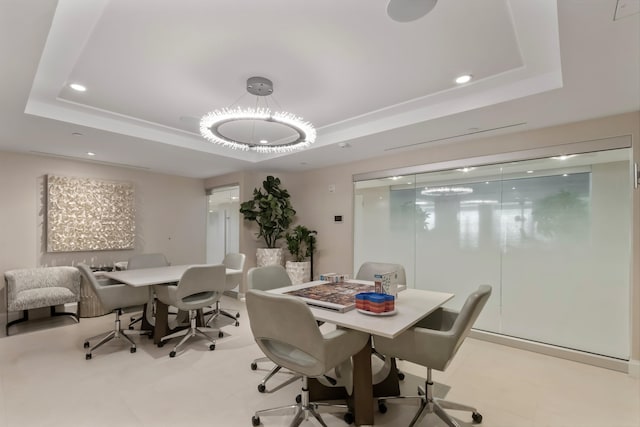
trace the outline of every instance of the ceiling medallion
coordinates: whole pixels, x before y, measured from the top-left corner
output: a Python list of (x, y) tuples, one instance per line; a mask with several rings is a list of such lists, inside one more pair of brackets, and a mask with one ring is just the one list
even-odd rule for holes
[[(266, 97), (273, 95), (273, 83), (269, 79), (262, 77), (252, 77), (247, 80), (247, 92), (256, 96), (256, 107), (227, 107), (215, 110), (204, 115), (200, 122), (200, 134), (209, 141), (232, 149), (262, 153), (283, 153), (296, 151), (306, 148), (316, 140), (316, 130), (311, 123), (294, 114), (282, 111), (272, 111), (268, 106)], [(250, 141), (241, 141), (225, 135), (220, 132), (220, 127), (227, 123), (241, 121), (260, 121), (276, 123), (287, 127), (297, 134), (295, 140), (282, 143), (275, 142), (271, 143), (260, 137), (258, 143), (254, 143), (253, 133)], [(258, 100), (264, 96), (265, 107), (258, 107)]]

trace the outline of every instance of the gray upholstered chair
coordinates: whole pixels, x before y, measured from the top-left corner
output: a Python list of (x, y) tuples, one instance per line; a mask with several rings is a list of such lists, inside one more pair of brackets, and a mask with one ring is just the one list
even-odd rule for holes
[(130, 257), (127, 263), (127, 270), (139, 269), (144, 268), (150, 268), (168, 266), (169, 263), (163, 253), (147, 253), (145, 254), (140, 254), (134, 255)]
[(308, 378), (322, 377), (332, 369), (339, 368), (347, 391), (351, 393), (351, 357), (368, 344), (369, 335), (359, 331), (344, 329), (336, 329), (323, 335), (309, 307), (299, 298), (287, 295), (276, 294), (254, 289), (247, 292), (246, 302), (251, 328), (255, 341), (264, 353), (275, 363), (297, 373), (302, 376), (302, 392), (299, 404), (257, 411), (252, 419), (253, 426), (259, 426), (260, 416), (284, 414), (294, 412), (294, 418), (290, 425), (297, 426), (311, 414), (323, 425), (326, 425), (319, 414), (320, 410), (327, 412), (348, 411), (347, 405), (333, 405), (309, 402)]
[[(279, 265), (269, 265), (271, 266), (256, 267), (249, 270), (247, 274), (247, 280), (248, 288), (266, 291), (273, 289), (287, 286), (291, 286), (292, 282), (285, 269)], [(266, 382), (281, 370), (282, 366), (276, 365), (271, 370), (263, 379), (258, 386), (258, 390), (262, 393), (266, 391)], [(267, 357), (262, 357), (254, 360), (251, 364), (251, 369), (255, 371), (258, 367), (258, 363), (265, 362), (271, 362), (271, 359)]]
[[(243, 253), (229, 253), (224, 258), (222, 262), (226, 269), (233, 270), (228, 272), (226, 275), (226, 286), (224, 291), (229, 291), (233, 289), (241, 283), (246, 257)], [(235, 314), (232, 314), (226, 309), (220, 307), (220, 300), (216, 300), (215, 307), (211, 312), (205, 313), (211, 315), (207, 322), (207, 325), (213, 320), (222, 315), (227, 317), (235, 321), (235, 326), (239, 326), (239, 322), (236, 320), (241, 316), (237, 310)]]
[[(410, 329), (394, 339), (374, 336), (374, 344), (376, 349), (383, 354), (412, 362), (427, 367), (427, 377), (424, 388), (418, 387), (419, 396), (412, 396), (420, 399), (421, 405), (419, 410), (410, 423), (410, 427), (416, 424), (425, 414), (435, 412), (449, 427), (458, 427), (458, 423), (446, 413), (444, 409), (470, 411), (474, 422), (478, 423), (482, 421), (482, 415), (473, 407), (443, 400), (433, 396), (432, 368), (443, 372), (452, 360), (491, 295), (491, 287), (487, 285), (482, 285), (469, 296), (459, 313), (442, 307), (437, 310)], [(384, 400), (380, 400), (379, 407), (384, 408)]]
[(184, 272), (177, 285), (154, 285), (154, 290), (158, 299), (165, 304), (173, 306), (189, 313), (189, 327), (161, 338), (160, 347), (167, 340), (177, 337), (183, 336), (182, 340), (176, 345), (170, 353), (170, 357), (175, 357), (177, 350), (189, 339), (195, 336), (203, 337), (211, 343), (209, 349), (214, 351), (216, 342), (207, 332), (220, 332), (219, 330), (205, 327), (197, 326), (198, 313), (202, 314), (202, 309), (215, 303), (223, 292), (226, 285), (225, 269), (224, 265), (195, 265), (190, 267)]
[(140, 333), (121, 329), (121, 325), (120, 316), (124, 308), (144, 305), (148, 298), (148, 291), (145, 287), (137, 288), (120, 283), (106, 282), (98, 281), (88, 266), (84, 264), (78, 264), (77, 268), (81, 273), (83, 278), (93, 289), (104, 309), (115, 312), (115, 320), (113, 329), (85, 340), (84, 347), (89, 349), (91, 340), (92, 341), (99, 338), (99, 342), (88, 350), (86, 354), (86, 359), (92, 359), (92, 352), (110, 340), (117, 339), (122, 339), (126, 341), (130, 344), (130, 353), (136, 352), (136, 345), (127, 334)]
[[(163, 253), (148, 253), (146, 254), (137, 254), (130, 257), (127, 263), (127, 270), (132, 270), (136, 269), (160, 267), (168, 266), (170, 265)], [(149, 288), (149, 300), (145, 306), (147, 319), (152, 324), (154, 324), (154, 298), (152, 288)], [(144, 313), (138, 318), (132, 316), (128, 328), (133, 330), (133, 327), (136, 323), (141, 322), (146, 313)]]
[(356, 279), (374, 281), (375, 274), (379, 274), (396, 271), (397, 275), (397, 283), (401, 285), (406, 285), (406, 276), (404, 267), (400, 264), (375, 262), (365, 262), (360, 267), (355, 277)]
[(77, 303), (80, 298), (80, 274), (75, 267), (67, 266), (58, 267), (49, 267), (9, 270), (5, 272), (7, 312), (22, 311), (22, 317), (6, 323), (6, 334), (9, 335), (9, 326), (28, 320), (29, 316), (28, 310), (46, 307), (50, 307), (51, 316), (69, 315), (78, 323), (78, 313), (60, 312), (55, 311), (55, 306), (71, 303)]

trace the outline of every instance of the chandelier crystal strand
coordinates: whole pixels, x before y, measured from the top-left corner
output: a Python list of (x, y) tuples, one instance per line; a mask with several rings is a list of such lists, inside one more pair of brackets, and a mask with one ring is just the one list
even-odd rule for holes
[[(265, 98), (266, 108), (259, 108), (256, 101), (256, 108), (224, 108), (215, 110), (204, 115), (200, 122), (200, 131), (202, 136), (209, 141), (235, 150), (250, 151), (261, 153), (288, 153), (309, 147), (316, 140), (316, 131), (311, 123), (294, 114), (282, 111), (276, 112), (271, 111)], [(277, 123), (285, 126), (296, 132), (298, 136), (295, 141), (282, 144), (261, 145), (253, 143), (253, 132), (251, 142), (237, 141), (226, 137), (219, 132), (219, 127), (226, 123), (245, 120), (258, 120)], [(257, 81), (261, 86), (260, 90), (268, 89), (268, 93), (272, 93), (272, 83), (267, 79), (254, 77), (248, 80), (248, 87), (251, 87), (251, 83)], [(256, 94), (255, 91), (250, 93)]]

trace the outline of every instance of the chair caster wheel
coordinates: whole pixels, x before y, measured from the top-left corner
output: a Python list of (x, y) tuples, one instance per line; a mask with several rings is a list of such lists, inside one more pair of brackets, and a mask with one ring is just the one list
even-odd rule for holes
[(301, 403), (302, 399), (302, 398), (301, 394), (297, 394), (295, 399), (296, 403), (299, 403), (297, 404)]
[(383, 401), (379, 401), (378, 404), (378, 409), (381, 414), (382, 414), (386, 413), (388, 409), (385, 402)]
[(240, 313), (237, 313), (235, 317), (238, 318), (240, 317)]
[(260, 418), (255, 416), (253, 416), (252, 419), (252, 425), (255, 426), (259, 426), (261, 423)]
[(250, 366), (251, 370), (255, 370), (253, 371), (257, 370), (257, 364), (256, 362), (252, 362)]
[(130, 348), (130, 353), (136, 353), (136, 349), (137, 350), (135, 347), (131, 347), (133, 348)]
[(211, 351), (213, 351), (215, 349), (216, 345), (214, 344), (210, 344), (209, 349)]
[(87, 353), (85, 356), (85, 359), (88, 360), (92, 359), (92, 355), (91, 353)]
[(260, 393), (264, 393), (266, 390), (266, 386), (263, 384), (259, 384), (257, 388)]
[(344, 420), (347, 424), (352, 424), (354, 421), (354, 417), (352, 413), (348, 412), (346, 413), (345, 414), (343, 418)]
[(162, 341), (158, 343), (157, 346), (158, 347), (160, 348), (164, 346), (164, 341), (163, 343)]
[(218, 334), (219, 339), (220, 338), (223, 338), (224, 336), (224, 334), (221, 330)]
[(474, 423), (477, 424), (481, 423), (483, 418), (481, 414), (477, 412), (473, 412), (472, 414), (472, 418)]
[(128, 329), (130, 330), (134, 330), (134, 326), (129, 326)]
[(404, 380), (405, 378), (405, 374), (401, 372), (398, 372), (398, 379), (400, 380)]
[(175, 351), (171, 351), (169, 355), (172, 359), (173, 358), (176, 356), (176, 352)]
[(91, 344), (87, 341), (85, 342), (84, 342), (83, 346), (84, 348), (88, 348), (90, 345)]
[(239, 322), (236, 321), (235, 326), (238, 327), (240, 325)]

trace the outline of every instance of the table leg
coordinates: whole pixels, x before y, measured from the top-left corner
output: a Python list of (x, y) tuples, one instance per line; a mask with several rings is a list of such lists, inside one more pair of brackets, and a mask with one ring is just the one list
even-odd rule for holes
[(154, 331), (154, 344), (158, 345), (161, 341), (161, 338), (167, 335), (169, 330), (168, 325), (168, 306), (162, 302), (158, 299), (156, 302), (156, 313)]
[(150, 322), (148, 317), (147, 315), (147, 311), (150, 307), (149, 308), (149, 304), (153, 304), (153, 302), (149, 302), (144, 304), (143, 309), (141, 314), (142, 318), (141, 323), (141, 328), (140, 326), (141, 331), (153, 331), (154, 327), (154, 325)]
[(372, 350), (371, 339), (369, 339), (369, 344), (353, 356), (353, 406), (355, 422), (356, 425), (373, 425), (374, 421), (373, 404), (373, 393), (371, 355)]

